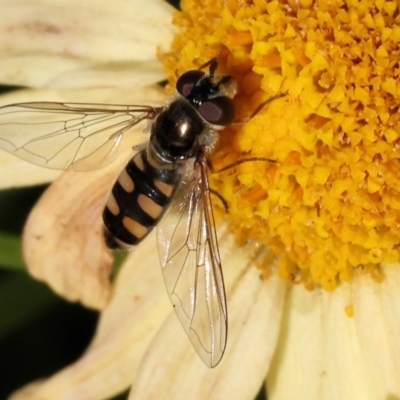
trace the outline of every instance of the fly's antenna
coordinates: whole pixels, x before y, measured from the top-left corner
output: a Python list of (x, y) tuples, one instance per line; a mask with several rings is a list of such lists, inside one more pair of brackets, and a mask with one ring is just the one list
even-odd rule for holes
[(268, 98), (268, 99), (261, 103), (259, 105), (253, 112), (247, 120), (246, 122), (250, 120), (256, 116), (265, 106), (275, 100), (288, 95), (289, 93), (289, 91), (285, 91), (287, 92), (280, 93)]
[(248, 122), (249, 121), (257, 115), (265, 106), (273, 101), (286, 96), (289, 94), (289, 90), (285, 92), (279, 93), (273, 96), (268, 98), (268, 99), (258, 105), (256, 109), (254, 110), (250, 116), (233, 122), (232, 125), (241, 125)]
[(226, 50), (228, 50), (226, 46), (222, 44), (218, 52), (215, 56), (205, 63), (199, 67), (199, 70), (209, 67), (209, 75), (212, 79), (213, 78), (216, 70), (217, 70), (218, 66), (218, 60), (222, 53)]

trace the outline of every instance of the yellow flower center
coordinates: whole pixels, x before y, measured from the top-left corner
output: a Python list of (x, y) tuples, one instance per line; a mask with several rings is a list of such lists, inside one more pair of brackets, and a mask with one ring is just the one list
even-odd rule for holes
[(265, 264), (273, 255), (281, 255), (278, 265), (279, 274), (283, 279), (301, 281), (310, 289), (316, 283), (332, 291), (340, 281), (349, 281), (357, 271), (368, 271), (376, 280), (380, 279), (379, 267), (381, 262), (393, 263), (399, 260), (400, 226), (400, 115), (397, 97), (400, 93), (399, 72), (400, 32), (397, 1), (290, 0), (284, 1), (182, 0), (182, 11), (175, 14), (175, 24), (180, 30), (173, 43), (173, 52), (162, 57), (172, 88), (177, 76), (190, 69), (195, 69), (217, 53), (223, 43), (228, 49), (220, 58), (219, 70), (234, 77), (238, 84), (238, 94), (235, 98), (238, 119), (248, 117), (264, 99), (281, 92), (289, 91), (288, 95), (273, 102), (247, 123), (230, 127), (221, 133), (220, 144), (211, 158), (216, 170), (246, 157), (263, 157), (273, 159), (277, 163), (249, 162), (211, 177), (211, 185), (229, 202), (229, 214), (220, 208), (219, 215), (229, 220), (232, 231), (241, 242), (249, 240), (266, 245), (273, 252), (265, 256)]

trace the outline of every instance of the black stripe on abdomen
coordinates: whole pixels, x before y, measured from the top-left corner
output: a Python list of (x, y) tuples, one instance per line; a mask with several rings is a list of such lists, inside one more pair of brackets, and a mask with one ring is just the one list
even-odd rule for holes
[(174, 169), (156, 169), (148, 162), (145, 149), (132, 159), (121, 173), (113, 188), (103, 213), (103, 218), (105, 226), (107, 245), (112, 248), (123, 246), (131, 246), (139, 243), (151, 231), (161, 218), (169, 204), (174, 193), (180, 174)]

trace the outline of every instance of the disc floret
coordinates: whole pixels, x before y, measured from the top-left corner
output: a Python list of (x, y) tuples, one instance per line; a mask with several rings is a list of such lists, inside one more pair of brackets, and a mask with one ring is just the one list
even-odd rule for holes
[(227, 49), (220, 58), (221, 72), (234, 76), (238, 84), (238, 94), (235, 99), (238, 119), (245, 118), (267, 97), (288, 90), (289, 95), (271, 104), (246, 124), (232, 126), (222, 133), (218, 148), (212, 158), (217, 169), (245, 157), (262, 157), (274, 159), (277, 163), (249, 162), (213, 177), (212, 185), (229, 202), (229, 214), (222, 216), (229, 220), (231, 230), (241, 242), (249, 240), (267, 245), (275, 255), (282, 255), (278, 264), (280, 277), (289, 280), (300, 280), (309, 287), (319, 284), (327, 290), (333, 290), (340, 281), (349, 281), (358, 271), (367, 271), (377, 280), (381, 279), (380, 264), (399, 261), (400, 225), (400, 115), (398, 111), (398, 79), (400, 68), (398, 60), (400, 36), (398, 4), (394, 2), (310, 1), (255, 1), (247, 6), (238, 1), (182, 1), (182, 11), (175, 14), (175, 22), (181, 33), (176, 36), (171, 54), (163, 57), (172, 86), (177, 75), (198, 66), (217, 52), (223, 44)]

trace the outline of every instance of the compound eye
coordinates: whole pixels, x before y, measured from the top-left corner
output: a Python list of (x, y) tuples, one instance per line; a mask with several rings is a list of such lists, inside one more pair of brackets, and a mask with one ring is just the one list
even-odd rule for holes
[(192, 70), (187, 72), (186, 72), (179, 77), (176, 86), (177, 91), (184, 97), (188, 97), (196, 83), (205, 75), (205, 73), (199, 70)]
[(198, 110), (201, 115), (204, 119), (210, 123), (215, 125), (226, 126), (232, 123), (235, 115), (235, 111), (234, 104), (232, 99), (226, 96), (219, 96), (203, 102), (199, 107)]

